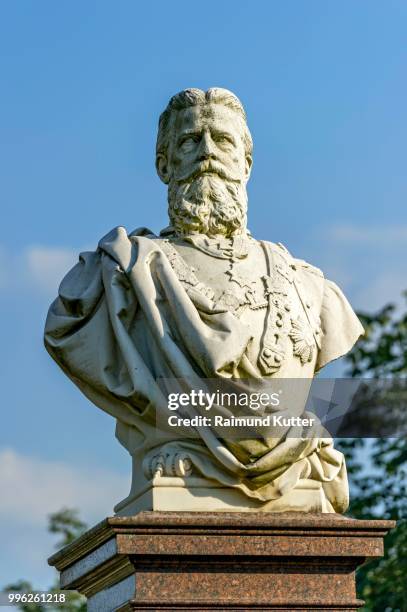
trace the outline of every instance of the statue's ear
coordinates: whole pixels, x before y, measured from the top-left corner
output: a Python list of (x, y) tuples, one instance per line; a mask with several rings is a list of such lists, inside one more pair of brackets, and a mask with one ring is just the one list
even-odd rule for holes
[(246, 181), (248, 181), (250, 177), (252, 165), (253, 161), (251, 155), (247, 155), (245, 159), (245, 171)]
[(170, 179), (170, 175), (169, 170), (167, 157), (163, 153), (158, 153), (156, 157), (156, 168), (158, 175), (162, 181), (166, 184), (168, 184)]

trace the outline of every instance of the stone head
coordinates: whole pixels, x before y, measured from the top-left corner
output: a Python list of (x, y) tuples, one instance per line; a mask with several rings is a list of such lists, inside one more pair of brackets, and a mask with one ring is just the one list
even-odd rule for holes
[(171, 221), (179, 233), (197, 232), (228, 235), (241, 232), (245, 227), (247, 202), (246, 187), (252, 164), (252, 140), (246, 121), (245, 111), (239, 99), (229, 90), (218, 88), (211, 88), (205, 92), (199, 89), (187, 89), (173, 96), (164, 112), (160, 115), (156, 152), (156, 167), (159, 176), (164, 183), (169, 185), (169, 214)]
[(218, 88), (211, 88), (205, 92), (199, 89), (186, 89), (173, 96), (164, 112), (160, 115), (156, 152), (156, 167), (161, 180), (168, 185), (172, 177), (179, 181), (186, 180), (193, 176), (205, 173), (219, 174), (222, 178), (245, 182), (249, 179), (252, 162), (252, 139), (246, 121), (245, 111), (239, 99), (229, 90)]

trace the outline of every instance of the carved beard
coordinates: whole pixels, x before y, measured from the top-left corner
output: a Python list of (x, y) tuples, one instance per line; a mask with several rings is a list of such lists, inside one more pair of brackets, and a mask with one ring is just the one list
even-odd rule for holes
[(246, 226), (247, 194), (245, 184), (241, 182), (224, 179), (215, 174), (201, 174), (188, 181), (181, 181), (171, 180), (168, 191), (169, 215), (172, 226), (179, 235), (199, 233), (209, 236), (220, 234), (228, 237), (233, 235), (245, 233)]

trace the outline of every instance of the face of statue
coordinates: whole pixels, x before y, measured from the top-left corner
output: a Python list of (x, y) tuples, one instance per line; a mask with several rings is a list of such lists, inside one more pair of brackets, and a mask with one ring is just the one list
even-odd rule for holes
[(211, 104), (204, 106), (192, 106), (177, 113), (173, 137), (169, 147), (168, 166), (171, 177), (178, 181), (182, 181), (204, 174), (216, 174), (224, 179), (244, 183), (248, 180), (251, 166), (251, 157), (246, 157), (243, 139), (243, 120), (237, 113), (227, 107), (217, 104)]
[(170, 221), (179, 235), (201, 233), (210, 236), (222, 235), (229, 236), (245, 232), (247, 202), (246, 183), (249, 177), (251, 165), (251, 157), (245, 154), (243, 119), (233, 110), (219, 104), (210, 104), (203, 106), (192, 106), (177, 112), (168, 149), (168, 157), (158, 156), (157, 168), (162, 179), (169, 184), (168, 195)]

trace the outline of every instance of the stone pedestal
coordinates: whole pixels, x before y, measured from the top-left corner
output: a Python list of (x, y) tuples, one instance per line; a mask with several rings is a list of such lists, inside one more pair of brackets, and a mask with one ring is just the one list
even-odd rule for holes
[(237, 513), (141, 512), (135, 516), (108, 518), (52, 557), (48, 562), (61, 572), (61, 588), (77, 590), (88, 596), (88, 612), (148, 610), (153, 611), (197, 610), (201, 611), (218, 610), (239, 611), (258, 610), (303, 611), (307, 610), (336, 611), (355, 611), (363, 605), (355, 594), (355, 569), (365, 561), (383, 555), (383, 536), (396, 524), (391, 521), (363, 521), (344, 518), (338, 515), (295, 513)]
[(167, 511), (176, 512), (180, 507), (186, 512), (197, 512), (204, 508), (209, 512), (284, 512), (288, 508), (295, 512), (301, 511), (315, 513), (335, 513), (324, 493), (322, 483), (309, 479), (299, 479), (297, 485), (277, 499), (264, 502), (248, 497), (242, 491), (206, 478), (190, 477), (186, 478), (176, 477), (163, 477), (159, 475), (153, 478), (142, 488), (137, 490), (115, 506), (115, 514), (121, 516), (133, 516), (142, 511)]

